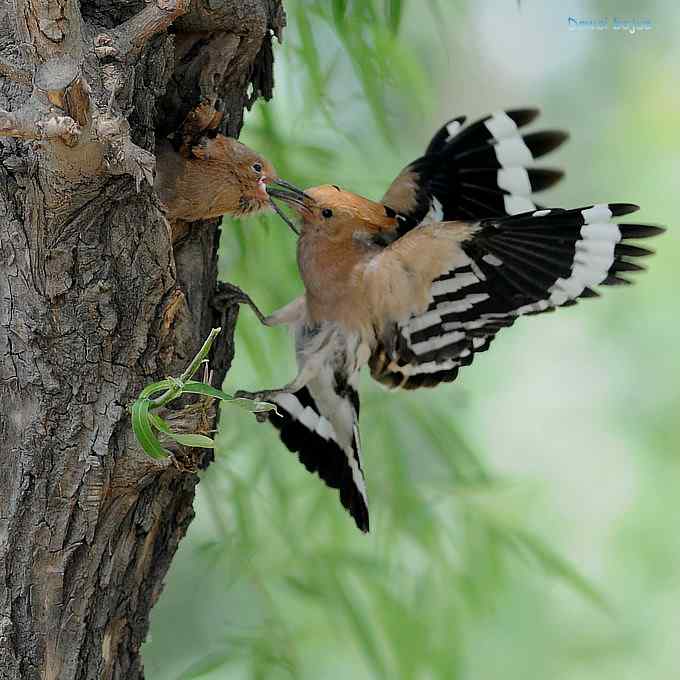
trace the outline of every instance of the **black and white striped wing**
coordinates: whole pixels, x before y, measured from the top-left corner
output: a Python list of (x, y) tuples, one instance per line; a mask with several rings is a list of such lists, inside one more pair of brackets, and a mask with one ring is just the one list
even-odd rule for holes
[(390, 329), (372, 355), (370, 363), (373, 378), (390, 387), (410, 389), (454, 381), (460, 368), (471, 363), (475, 354), (487, 350), (499, 329), (512, 325), (518, 317), (548, 311), (575, 303), (578, 298), (598, 296), (593, 286), (631, 283), (622, 273), (643, 270), (635, 259), (653, 252), (627, 242), (660, 234), (663, 228), (642, 224), (617, 224), (610, 219), (636, 211), (638, 207), (630, 204), (606, 204), (571, 210), (541, 210), (499, 219), (482, 220), (474, 235), (462, 245), (467, 259), (435, 281), (431, 288), (431, 301), (427, 310)]
[(281, 440), (290, 451), (297, 453), (299, 459), (309, 472), (316, 473), (329, 487), (338, 489), (341, 502), (353, 518), (359, 529), (365, 532), (369, 532), (369, 513), (364, 475), (362, 467), (360, 438), (358, 426), (359, 408), (358, 393), (352, 385), (355, 381), (337, 373), (323, 373), (297, 392), (278, 395), (270, 398), (276, 405), (280, 415), (270, 412), (268, 419), (279, 431)]
[(451, 120), (435, 134), (424, 156), (409, 164), (395, 180), (383, 198), (383, 203), (405, 218), (401, 233), (420, 224), (436, 221), (469, 220), (516, 214), (537, 209), (530, 195), (551, 186), (564, 175), (560, 170), (528, 168), (534, 161), (561, 145), (569, 137), (565, 132), (550, 130), (521, 135), (520, 129), (534, 120), (540, 112), (535, 109), (522, 109), (497, 112), (465, 127), (465, 116)]

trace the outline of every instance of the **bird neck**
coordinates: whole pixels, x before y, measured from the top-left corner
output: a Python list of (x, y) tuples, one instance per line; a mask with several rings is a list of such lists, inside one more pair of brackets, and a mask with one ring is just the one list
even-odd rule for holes
[(311, 322), (332, 321), (339, 323), (348, 331), (357, 331), (364, 335), (371, 332), (370, 314), (362, 287), (361, 266), (368, 255), (366, 249), (348, 239), (330, 240), (322, 232), (304, 231), (298, 243), (298, 264), (305, 287), (308, 312)]

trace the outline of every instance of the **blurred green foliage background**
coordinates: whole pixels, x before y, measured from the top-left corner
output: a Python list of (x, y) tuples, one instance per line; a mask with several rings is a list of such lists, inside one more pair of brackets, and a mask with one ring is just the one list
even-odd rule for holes
[[(667, 680), (680, 673), (680, 368), (676, 262), (680, 253), (680, 5), (672, 1), (544, 2), (424, 0), (287, 0), (289, 27), (278, 53), (275, 101), (258, 104), (247, 120), (243, 139), (272, 159), (281, 175), (304, 186), (332, 182), (377, 199), (403, 164), (419, 155), (435, 129), (446, 119), (465, 113), (472, 119), (502, 108), (539, 106), (544, 114), (535, 126), (569, 129), (571, 142), (542, 164), (566, 168), (566, 180), (538, 198), (544, 205), (573, 207), (612, 200), (641, 203), (640, 219), (672, 227), (654, 243), (659, 252), (633, 289), (608, 289), (603, 299), (516, 323), (452, 385), (413, 393), (387, 393), (366, 378), (362, 394), (362, 433), (372, 515), (372, 534), (361, 535), (339, 505), (337, 495), (308, 473), (279, 442), (275, 430), (232, 408), (223, 413), (216, 461), (199, 484), (196, 518), (172, 566), (164, 594), (153, 612), (151, 635), (143, 653), (150, 680), (312, 679), (617, 680)], [(222, 276), (248, 290), (263, 310), (272, 311), (300, 293), (293, 236), (281, 222), (269, 218), (223, 224)], [(245, 308), (239, 322), (236, 364), (228, 377), (226, 390), (278, 387), (295, 374), (292, 345), (284, 329), (263, 329)], [(569, 18), (650, 18), (653, 29), (639, 32), (568, 30)]]

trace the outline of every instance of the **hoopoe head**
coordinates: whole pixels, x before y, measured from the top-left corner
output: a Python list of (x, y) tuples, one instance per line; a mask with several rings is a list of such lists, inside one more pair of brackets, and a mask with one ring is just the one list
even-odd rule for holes
[(334, 185), (323, 185), (306, 190), (303, 200), (285, 192), (269, 189), (270, 194), (287, 202), (301, 217), (301, 230), (297, 251), (298, 266), (305, 288), (307, 314), (312, 322), (331, 320), (350, 330), (359, 332), (366, 338), (372, 335), (374, 317), (360, 269), (381, 247), (394, 240), (398, 230), (396, 214), (385, 206), (341, 189)]
[(200, 187), (195, 187), (195, 194), (211, 196), (210, 205), (203, 210), (211, 216), (227, 214), (238, 216), (251, 214), (273, 206), (267, 190), (268, 185), (281, 183), (291, 191), (291, 195), (300, 197), (304, 196), (302, 191), (287, 183), (280, 180), (273, 165), (261, 155), (235, 139), (219, 135), (211, 138), (207, 137), (191, 149), (192, 156), (201, 161), (200, 166), (200, 175), (195, 178)]
[(267, 189), (271, 196), (285, 200), (302, 218), (302, 237), (315, 236), (318, 240), (336, 243), (347, 242), (367, 243), (374, 240), (379, 241), (382, 235), (394, 231), (397, 222), (395, 213), (383, 205), (342, 189), (334, 185), (322, 185), (305, 190), (304, 197), (295, 196), (288, 192), (278, 191), (275, 187)]
[(233, 195), (233, 208), (230, 212), (237, 214), (246, 214), (256, 212), (268, 206), (269, 199), (266, 189), (267, 183), (277, 179), (276, 171), (271, 163), (261, 155), (240, 142), (231, 138), (221, 137), (220, 141), (211, 152), (207, 160), (222, 163), (224, 172), (224, 191)]

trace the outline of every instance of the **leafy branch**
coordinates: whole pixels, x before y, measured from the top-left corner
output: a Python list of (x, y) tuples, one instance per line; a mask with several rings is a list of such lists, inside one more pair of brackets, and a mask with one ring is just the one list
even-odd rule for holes
[(214, 328), (199, 351), (179, 378), (170, 377), (151, 384), (144, 388), (130, 409), (134, 434), (145, 452), (153, 458), (162, 459), (172, 454), (162, 446), (157, 433), (159, 433), (183, 446), (205, 448), (215, 448), (215, 440), (204, 434), (194, 433), (184, 434), (173, 432), (169, 423), (152, 411), (165, 407), (173, 401), (187, 394), (194, 394), (210, 399), (217, 399), (253, 413), (275, 410), (275, 406), (271, 404), (233, 396), (204, 382), (192, 380), (193, 376), (206, 361), (211, 347), (221, 328)]

